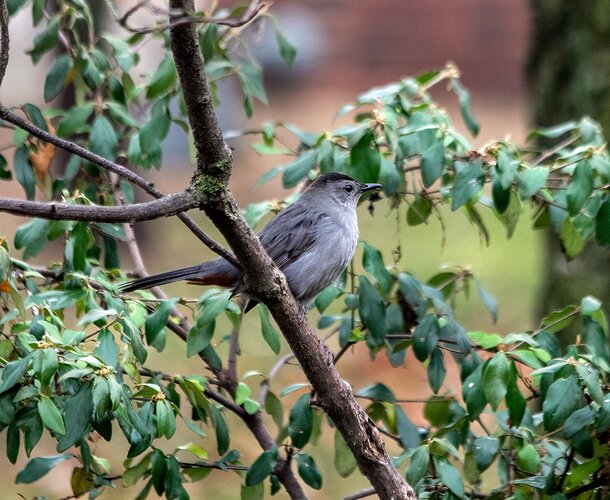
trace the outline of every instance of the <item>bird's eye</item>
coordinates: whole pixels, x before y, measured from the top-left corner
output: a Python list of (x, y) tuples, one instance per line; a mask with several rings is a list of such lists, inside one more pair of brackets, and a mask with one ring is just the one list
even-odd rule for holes
[(349, 185), (344, 186), (344, 190), (348, 193), (351, 193), (353, 190), (353, 186), (348, 184)]

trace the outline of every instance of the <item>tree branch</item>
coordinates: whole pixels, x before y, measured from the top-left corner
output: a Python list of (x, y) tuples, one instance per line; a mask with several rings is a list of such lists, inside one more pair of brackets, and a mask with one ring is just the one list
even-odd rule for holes
[(9, 37), (8, 26), (9, 18), (7, 2), (1, 2), (0, 9), (0, 84), (1, 86), (9, 59)]
[[(222, 233), (242, 265), (247, 285), (254, 294), (268, 306), (274, 318), (313, 387), (319, 404), (332, 420), (355, 456), (361, 470), (367, 477), (381, 498), (416, 499), (415, 494), (391, 463), (379, 432), (355, 400), (349, 386), (343, 382), (333, 365), (331, 354), (308, 324), (305, 313), (291, 294), (284, 276), (273, 263), (248, 225), (226, 187), (231, 170), (232, 162), (230, 151), (224, 142), (215, 115), (204, 69), (195, 22), (170, 27), (170, 44), (180, 80), (197, 151), (197, 169), (191, 189), (204, 191), (202, 209)], [(170, 0), (170, 11), (188, 13), (193, 11), (193, 0)]]
[[(100, 156), (82, 147), (75, 143), (58, 137), (36, 126), (30, 122), (0, 105), (0, 118), (26, 131), (31, 135), (77, 156), (93, 163), (100, 167), (125, 179), (136, 185), (152, 196), (158, 199), (164, 198), (166, 195), (155, 187), (153, 183), (148, 181), (125, 167)], [(219, 244), (205, 234), (193, 220), (185, 213), (180, 212), (177, 216), (197, 238), (213, 251), (239, 268), (239, 264), (233, 255)], [(5, 42), (3, 38), (0, 48), (0, 71), (2, 58), (8, 43), (8, 37)], [(0, 17), (0, 35), (3, 31), (4, 25)]]
[(54, 202), (40, 202), (9, 198), (0, 198), (0, 212), (6, 212), (14, 215), (30, 217), (36, 217), (54, 220), (66, 220), (96, 222), (111, 222), (118, 223), (151, 220), (178, 214), (199, 206), (199, 202), (190, 191), (184, 191), (152, 201), (120, 206), (82, 205)]

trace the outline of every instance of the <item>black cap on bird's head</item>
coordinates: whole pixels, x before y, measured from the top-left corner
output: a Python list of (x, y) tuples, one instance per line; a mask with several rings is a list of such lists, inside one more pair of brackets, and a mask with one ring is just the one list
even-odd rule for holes
[(355, 206), (361, 195), (366, 192), (382, 188), (382, 184), (372, 183), (362, 183), (345, 174), (336, 172), (332, 172), (320, 176), (309, 186), (303, 195), (308, 197), (314, 195), (314, 193), (326, 192), (334, 199), (338, 202), (352, 204)]

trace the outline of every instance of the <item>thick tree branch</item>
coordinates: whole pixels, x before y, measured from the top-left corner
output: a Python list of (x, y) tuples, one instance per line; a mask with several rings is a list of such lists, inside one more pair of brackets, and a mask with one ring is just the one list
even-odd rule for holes
[[(304, 311), (293, 297), (282, 274), (273, 263), (245, 221), (234, 200), (225, 188), (231, 169), (231, 156), (218, 127), (204, 70), (195, 23), (170, 27), (170, 43), (181, 84), (198, 154), (197, 169), (192, 188), (205, 192), (203, 210), (223, 234), (242, 265), (249, 289), (261, 300), (266, 303), (315, 391), (319, 404), (333, 421), (353, 453), (362, 471), (368, 478), (378, 495), (384, 499), (416, 499), (415, 494), (391, 463), (379, 432), (356, 401), (348, 384), (344, 383), (332, 363), (332, 356), (308, 324)], [(170, 0), (171, 11), (188, 13), (193, 11), (193, 0)]]
[(195, 198), (191, 192), (187, 190), (152, 201), (120, 206), (82, 205), (53, 202), (40, 202), (9, 198), (0, 198), (0, 212), (6, 212), (14, 215), (41, 218), (55, 220), (66, 220), (96, 222), (129, 222), (151, 220), (178, 214), (199, 206), (199, 202)]

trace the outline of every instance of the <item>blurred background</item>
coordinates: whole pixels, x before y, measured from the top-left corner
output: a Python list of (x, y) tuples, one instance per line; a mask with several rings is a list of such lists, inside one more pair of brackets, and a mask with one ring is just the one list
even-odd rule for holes
[[(534, 14), (526, 0), (412, 0), (404, 3), (391, 0), (311, 0), (307, 2), (281, 0), (272, 7), (287, 38), (297, 47), (297, 58), (291, 70), (279, 58), (272, 23), (252, 31), (251, 35), (264, 72), (270, 106), (257, 105), (252, 120), (245, 119), (238, 84), (227, 80), (221, 85), (219, 117), (224, 130), (244, 129), (277, 120), (291, 122), (306, 130), (336, 129), (335, 115), (339, 108), (365, 90), (455, 62), (472, 97), (474, 111), (481, 125), (480, 136), (471, 139), (475, 149), (493, 138), (522, 143), (533, 120), (526, 71)], [(523, 216), (512, 239), (507, 240), (500, 222), (488, 220), (492, 244), (487, 248), (463, 215), (444, 213), (444, 230), (436, 220), (424, 227), (404, 227), (399, 235), (385, 202), (378, 203), (373, 217), (362, 207), (360, 219), (361, 238), (383, 248), (385, 261), (391, 265), (397, 238), (402, 250), (397, 266), (413, 273), (423, 282), (445, 265), (469, 266), (499, 302), (499, 320), (495, 325), (475, 293), (460, 302), (457, 317), (468, 330), (484, 330), (503, 334), (535, 328), (547, 255), (543, 235), (530, 229), (527, 214)], [(409, 354), (404, 367), (392, 370), (384, 353), (371, 360), (365, 350), (356, 348), (337, 365), (343, 377), (356, 389), (382, 379), (398, 397), (417, 400), (430, 393), (424, 368)], [(33, 33), (27, 8), (11, 21), (11, 59), (0, 95), (6, 106), (31, 102), (41, 106), (44, 76), (53, 62), (47, 57), (35, 68), (23, 52), (31, 47)], [(182, 225), (170, 220), (142, 223), (137, 227), (150, 273), (197, 263), (212, 256)], [(231, 142), (235, 149), (235, 164), (230, 187), (241, 205), (287, 195), (277, 181), (259, 186), (254, 183), (265, 171), (287, 160), (260, 156), (250, 147), (251, 136)], [(161, 172), (144, 172), (166, 193), (176, 192), (188, 184), (192, 167), (185, 135), (176, 127), (164, 144), (164, 164)], [(368, 486), (357, 472), (347, 479), (339, 478), (332, 465), (332, 434), (325, 423), (320, 443), (309, 450), (324, 472), (324, 494), (307, 489), (312, 498), (337, 498)], [(70, 494), (68, 465), (31, 486), (13, 485), (16, 469), (0, 454), (6, 498), (43, 494), (56, 499)], [(252, 369), (266, 373), (277, 360), (260, 338), (257, 313), (248, 315), (243, 327), (240, 375)], [(239, 481), (214, 470), (208, 478), (187, 488), (194, 498), (239, 498)], [(196, 358), (185, 362), (185, 345), (172, 340), (164, 353), (150, 357), (150, 364), (170, 373), (196, 373), (202, 369)], [(95, 443), (100, 456), (109, 456), (119, 471), (126, 444), (118, 431), (112, 443)], [(432, 92), (464, 135), (456, 97), (440, 88)], [(246, 464), (261, 453), (249, 434), (233, 434), (233, 445), (241, 451)], [(286, 366), (271, 387), (276, 393), (289, 383), (305, 381), (297, 367)], [(0, 213), (0, 234), (10, 238), (22, 220)], [(441, 391), (459, 393), (459, 378), (451, 359), (447, 359), (449, 375)], [(421, 402), (404, 405), (411, 421), (424, 425)], [(202, 290), (178, 284), (167, 287), (167, 293), (196, 297)], [(142, 53), (144, 70), (155, 70), (160, 54), (152, 47), (149, 53)], [(0, 183), (0, 196), (24, 196), (18, 183)], [(50, 247), (35, 260), (44, 264), (61, 259), (61, 249)], [(108, 498), (134, 497), (138, 490), (107, 491)], [(201, 214), (193, 214), (208, 233), (217, 239), (218, 235)], [(204, 445), (214, 457), (215, 441), (211, 435)], [(54, 454), (52, 444), (36, 452)], [(240, 426), (238, 421), (228, 419), (233, 431)], [(224, 352), (223, 339), (217, 338), (220, 352)], [(2, 145), (11, 140), (3, 130)], [(258, 381), (250, 378), (249, 383), (256, 391)], [(131, 2), (116, 2), (124, 10)], [(196, 438), (184, 432), (184, 442)], [(565, 272), (570, 273), (569, 265), (562, 263)], [(21, 455), (18, 467), (26, 462)]]

